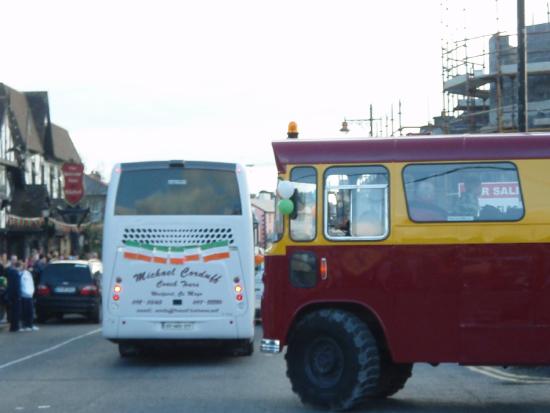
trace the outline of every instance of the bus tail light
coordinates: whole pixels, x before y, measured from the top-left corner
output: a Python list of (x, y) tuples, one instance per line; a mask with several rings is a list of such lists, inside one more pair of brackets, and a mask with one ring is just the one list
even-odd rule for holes
[(240, 283), (239, 284), (240, 279), (237, 277), (235, 277), (234, 280), (236, 282), (234, 286), (234, 293), (236, 294), (235, 297), (236, 301), (241, 302), (242, 302), (244, 298), (243, 291), (244, 293), (244, 289)]
[(325, 257), (322, 257), (320, 263), (320, 275), (322, 280), (326, 280), (328, 277), (328, 268), (327, 261)]
[(112, 297), (114, 301), (119, 301), (120, 297), (120, 294), (122, 290), (122, 286), (118, 283), (116, 283), (113, 288), (113, 295)]

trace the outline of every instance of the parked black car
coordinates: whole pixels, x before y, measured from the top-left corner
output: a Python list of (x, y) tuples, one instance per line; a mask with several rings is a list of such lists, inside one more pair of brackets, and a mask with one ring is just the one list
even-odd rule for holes
[(71, 313), (83, 314), (93, 322), (97, 323), (101, 322), (101, 284), (102, 266), (100, 261), (94, 260), (89, 261), (75, 260), (68, 261), (57, 261), (49, 263), (44, 269), (41, 275), (39, 284), (36, 290), (36, 314), (38, 322), (44, 322), (52, 316), (62, 318), (64, 314)]

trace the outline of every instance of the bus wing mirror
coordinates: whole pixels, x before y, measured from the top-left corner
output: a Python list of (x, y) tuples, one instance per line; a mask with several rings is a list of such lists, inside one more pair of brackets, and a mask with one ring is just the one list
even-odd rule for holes
[(297, 218), (298, 210), (298, 198), (299, 198), (297, 189), (295, 190), (293, 194), (290, 198), (290, 199), (293, 204), (293, 209), (289, 216), (290, 219), (293, 220)]

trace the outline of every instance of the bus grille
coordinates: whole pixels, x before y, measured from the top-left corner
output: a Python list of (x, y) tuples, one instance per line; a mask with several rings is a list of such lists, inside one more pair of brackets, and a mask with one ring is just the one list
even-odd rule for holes
[(124, 229), (122, 236), (122, 241), (136, 241), (142, 243), (166, 246), (193, 245), (199, 245), (219, 241), (227, 241), (231, 244), (235, 243), (231, 228), (223, 227), (207, 227), (185, 228), (155, 228), (133, 227), (128, 227)]

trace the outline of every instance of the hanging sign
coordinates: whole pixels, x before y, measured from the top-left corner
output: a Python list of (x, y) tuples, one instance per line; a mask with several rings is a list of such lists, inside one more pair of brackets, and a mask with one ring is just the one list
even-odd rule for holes
[(62, 165), (62, 170), (64, 178), (64, 192), (65, 200), (70, 204), (74, 206), (81, 200), (84, 195), (83, 175), (84, 171), (84, 165), (79, 163), (66, 163)]

